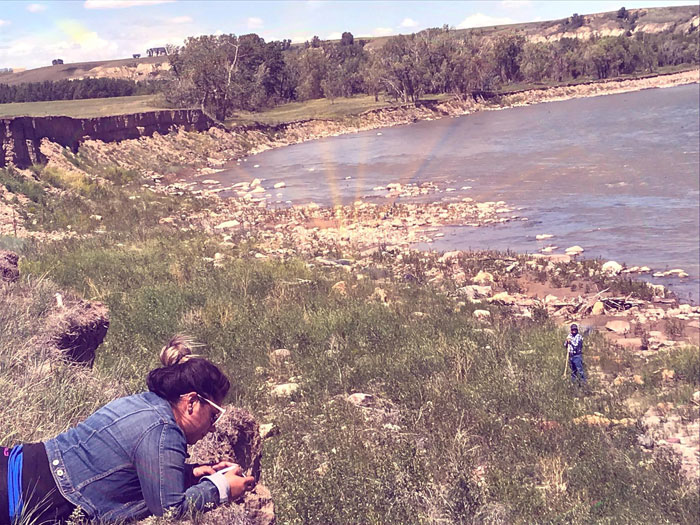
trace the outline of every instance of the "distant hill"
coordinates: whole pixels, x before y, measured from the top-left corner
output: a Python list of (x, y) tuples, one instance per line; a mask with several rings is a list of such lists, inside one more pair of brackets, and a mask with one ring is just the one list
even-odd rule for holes
[(163, 72), (171, 69), (167, 56), (159, 56), (134, 59), (134, 58), (103, 61), (96, 61), (77, 63), (72, 63), (49, 66), (13, 73), (6, 73), (0, 74), (0, 83), (12, 85), (34, 82), (55, 81), (70, 79), (95, 78), (114, 78), (136, 80), (150, 80), (158, 78)]
[[(490, 37), (511, 33), (521, 34), (531, 41), (538, 42), (551, 42), (566, 38), (588, 39), (597, 36), (618, 36), (631, 32), (658, 33), (663, 31), (686, 33), (697, 30), (700, 25), (700, 7), (696, 5), (675, 7), (665, 7), (642, 9), (629, 9), (627, 18), (620, 18), (617, 11), (583, 15), (577, 23), (572, 23), (571, 17), (565, 19), (475, 28), (449, 30), (456, 37), (461, 37), (469, 34)], [(13, 73), (0, 73), (0, 83), (12, 85), (31, 82), (56, 81), (65, 79), (96, 78), (115, 78), (137, 80), (156, 79), (171, 68), (167, 56), (136, 58), (66, 64), (50, 66)], [(367, 50), (379, 48), (391, 37), (367, 38)], [(427, 29), (418, 33), (426, 33)]]
[[(657, 33), (665, 31), (687, 33), (698, 28), (700, 24), (700, 7), (696, 5), (674, 7), (665, 7), (627, 10), (628, 19), (618, 18), (618, 11), (589, 14), (583, 14), (583, 25), (574, 29), (569, 18), (545, 21), (451, 30), (455, 37), (461, 37), (471, 34), (490, 37), (511, 33), (521, 34), (531, 41), (538, 42), (551, 42), (566, 38), (588, 39), (592, 37), (617, 36), (630, 32)], [(391, 37), (376, 37), (369, 40), (368, 49), (381, 47)]]

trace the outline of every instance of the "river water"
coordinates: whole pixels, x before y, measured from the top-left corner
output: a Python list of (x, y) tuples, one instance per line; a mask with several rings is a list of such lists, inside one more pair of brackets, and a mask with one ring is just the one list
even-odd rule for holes
[[(276, 206), (309, 202), (330, 205), (363, 200), (385, 202), (384, 192), (372, 188), (394, 182), (405, 184), (432, 181), (443, 190), (422, 199), (447, 200), (471, 197), (477, 200), (502, 200), (530, 220), (479, 228), (456, 226), (444, 228), (445, 236), (424, 248), (440, 250), (489, 248), (533, 253), (548, 245), (559, 246), (553, 253), (562, 253), (568, 246), (581, 245), (585, 257), (599, 257), (638, 266), (647, 265), (657, 272), (680, 267), (690, 275), (687, 279), (644, 277), (667, 286), (683, 298), (697, 303), (700, 293), (699, 225), (700, 221), (700, 86), (693, 85), (555, 102), (418, 123), (318, 140), (261, 153), (214, 177), (226, 184), (260, 178)], [(536, 234), (553, 234), (548, 241), (536, 241)], [(284, 189), (272, 190), (274, 183), (285, 181)]]

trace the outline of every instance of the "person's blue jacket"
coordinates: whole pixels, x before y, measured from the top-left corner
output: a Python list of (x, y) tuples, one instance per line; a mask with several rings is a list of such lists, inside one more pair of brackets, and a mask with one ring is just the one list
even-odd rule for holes
[(175, 421), (169, 402), (151, 391), (115, 400), (101, 408), (81, 423), (45, 443), (45, 447), (54, 479), (62, 495), (73, 504), (80, 507), (91, 518), (99, 518), (106, 521), (137, 520), (152, 514), (160, 516), (170, 508), (175, 518), (192, 511), (219, 504), (219, 494), (215, 485), (208, 479), (186, 488), (191, 476), (191, 466), (185, 465), (187, 447), (185, 435)]

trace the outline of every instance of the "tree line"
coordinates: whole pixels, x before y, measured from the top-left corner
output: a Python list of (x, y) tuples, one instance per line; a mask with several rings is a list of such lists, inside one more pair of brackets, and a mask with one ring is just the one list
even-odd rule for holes
[[(490, 37), (477, 30), (463, 33), (446, 26), (388, 38), (383, 45), (372, 47), (345, 31), (339, 41), (321, 41), (317, 36), (302, 45), (292, 46), (290, 40), (265, 42), (258, 34), (192, 36), (180, 47), (170, 46), (169, 59), (172, 67), (169, 80), (140, 82), (106, 78), (20, 84), (15, 86), (0, 85), (0, 103), (126, 96), (164, 92), (167, 100), (176, 107), (199, 107), (217, 120), (224, 120), (239, 110), (255, 111), (292, 101), (302, 101), (324, 97), (331, 100), (358, 94), (381, 95), (406, 103), (414, 102), (426, 94), (452, 94), (460, 98), (506, 89), (520, 83), (529, 84), (611, 78), (619, 75), (653, 73), (663, 67), (699, 63), (698, 30), (688, 33), (632, 33), (636, 19), (622, 8), (616, 15), (627, 28), (627, 34), (615, 37), (583, 39), (565, 38), (552, 42), (534, 42), (515, 32)], [(584, 17), (575, 14), (563, 22), (566, 29), (574, 29), (583, 24)]]
[[(612, 78), (619, 75), (653, 73), (662, 67), (699, 63), (698, 33), (630, 33), (615, 37), (598, 37), (587, 40), (567, 38), (552, 42), (530, 42), (522, 35), (512, 33), (493, 37), (481, 35), (476, 31), (463, 35), (446, 26), (389, 38), (381, 47), (369, 50), (366, 41), (356, 39), (347, 31), (338, 42), (322, 41), (317, 37), (301, 46), (292, 46), (289, 41), (266, 42), (256, 34), (191, 37), (170, 56), (173, 78), (166, 88), (166, 98), (174, 104), (200, 107), (217, 119), (224, 120), (238, 110), (254, 111), (291, 101), (301, 101), (323, 97), (331, 99), (359, 94), (384, 95), (406, 103), (417, 101), (422, 95), (446, 93), (461, 97), (507, 88), (518, 83), (542, 83)], [(578, 14), (566, 21), (573, 27), (580, 22)]]
[(24, 83), (14, 85), (0, 84), (0, 103), (87, 99), (153, 94), (163, 90), (163, 81), (135, 81), (123, 79), (103, 78), (87, 78), (78, 80), (67, 80)]

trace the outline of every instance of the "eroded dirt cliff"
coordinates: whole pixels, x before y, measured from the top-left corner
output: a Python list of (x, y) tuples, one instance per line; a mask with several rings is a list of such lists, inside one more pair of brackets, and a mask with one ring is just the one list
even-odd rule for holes
[(63, 116), (43, 117), (20, 117), (0, 119), (0, 136), (2, 143), (0, 150), (0, 167), (12, 165), (23, 169), (33, 164), (46, 161), (39, 147), (43, 138), (77, 152), (80, 143), (88, 139), (97, 139), (104, 142), (113, 142), (153, 135), (155, 133), (167, 133), (176, 128), (180, 128), (193, 131), (203, 131), (209, 129), (214, 123), (199, 110), (186, 110), (182, 109), (84, 119), (77, 119)]

